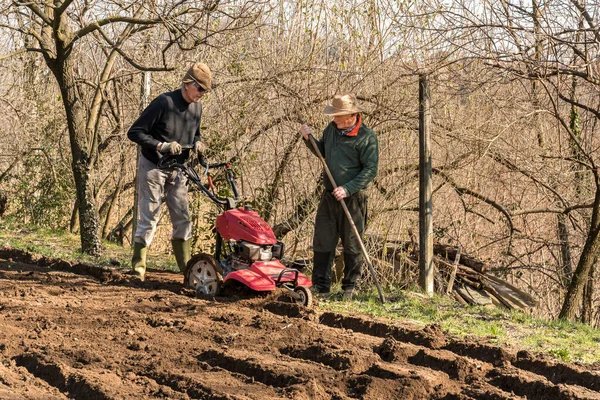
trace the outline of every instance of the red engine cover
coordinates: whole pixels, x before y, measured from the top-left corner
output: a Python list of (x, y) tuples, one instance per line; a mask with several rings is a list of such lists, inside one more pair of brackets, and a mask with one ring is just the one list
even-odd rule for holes
[(270, 226), (263, 220), (259, 217), (258, 213), (240, 208), (228, 210), (216, 218), (216, 228), (220, 235), (226, 240), (242, 240), (261, 245), (271, 245), (278, 242)]

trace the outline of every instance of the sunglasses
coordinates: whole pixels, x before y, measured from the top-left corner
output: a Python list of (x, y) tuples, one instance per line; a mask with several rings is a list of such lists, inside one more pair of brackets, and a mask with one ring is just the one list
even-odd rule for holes
[(207, 92), (198, 82), (194, 81), (190, 83), (193, 86), (197, 89), (199, 93), (202, 93)]

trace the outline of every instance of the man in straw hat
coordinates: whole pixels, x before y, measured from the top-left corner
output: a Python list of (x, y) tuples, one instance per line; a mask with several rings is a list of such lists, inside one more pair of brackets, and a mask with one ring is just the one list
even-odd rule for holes
[(200, 62), (192, 64), (184, 76), (180, 88), (170, 92), (163, 93), (153, 100), (131, 127), (128, 132), (128, 138), (141, 146), (141, 156), (139, 160), (137, 175), (139, 216), (133, 244), (132, 272), (143, 281), (145, 279), (147, 246), (151, 243), (158, 223), (163, 195), (165, 196), (172, 224), (172, 242), (173, 250), (179, 269), (184, 273), (191, 254), (190, 243), (192, 226), (189, 215), (187, 179), (180, 171), (169, 169), (158, 169), (157, 164), (164, 155), (173, 155), (179, 163), (185, 162), (189, 155), (189, 149), (182, 149), (182, 146), (192, 146), (195, 152), (203, 151), (200, 128), (202, 113), (201, 97), (211, 89), (212, 74), (208, 66)]
[[(323, 113), (334, 118), (323, 132), (322, 139), (316, 143), (338, 187), (334, 188), (324, 171), (323, 178), (325, 189), (317, 210), (313, 240), (314, 262), (312, 278), (315, 292), (322, 298), (330, 296), (331, 270), (338, 239), (341, 239), (344, 250), (344, 274), (342, 285), (345, 299), (351, 299), (356, 282), (361, 273), (363, 258), (360, 245), (344, 212), (340, 202), (344, 201), (362, 238), (366, 224), (367, 216), (367, 197), (365, 189), (377, 174), (379, 157), (378, 152), (378, 141), (374, 132), (363, 123), (361, 113), (364, 109), (359, 106), (355, 95), (351, 94), (334, 95), (331, 105), (326, 106)], [(310, 128), (304, 123), (299, 130), (310, 150), (316, 153), (309, 142)]]

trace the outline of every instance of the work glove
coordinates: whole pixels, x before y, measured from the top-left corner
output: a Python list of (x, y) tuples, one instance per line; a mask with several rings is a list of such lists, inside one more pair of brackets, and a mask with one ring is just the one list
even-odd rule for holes
[(164, 142), (159, 145), (159, 146), (158, 150), (162, 153), (167, 153), (171, 155), (176, 155), (181, 154), (182, 150), (182, 148), (180, 144), (176, 142)]
[(194, 152), (198, 153), (202, 153), (205, 151), (206, 147), (202, 142), (198, 141), (194, 143)]

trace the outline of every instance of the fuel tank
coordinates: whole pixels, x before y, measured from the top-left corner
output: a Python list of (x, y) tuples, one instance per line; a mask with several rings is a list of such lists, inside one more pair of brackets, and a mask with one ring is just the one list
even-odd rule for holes
[(250, 207), (245, 208), (239, 208), (228, 210), (216, 218), (216, 228), (218, 232), (225, 240), (246, 241), (261, 245), (272, 245), (278, 242), (270, 226), (254, 211)]

